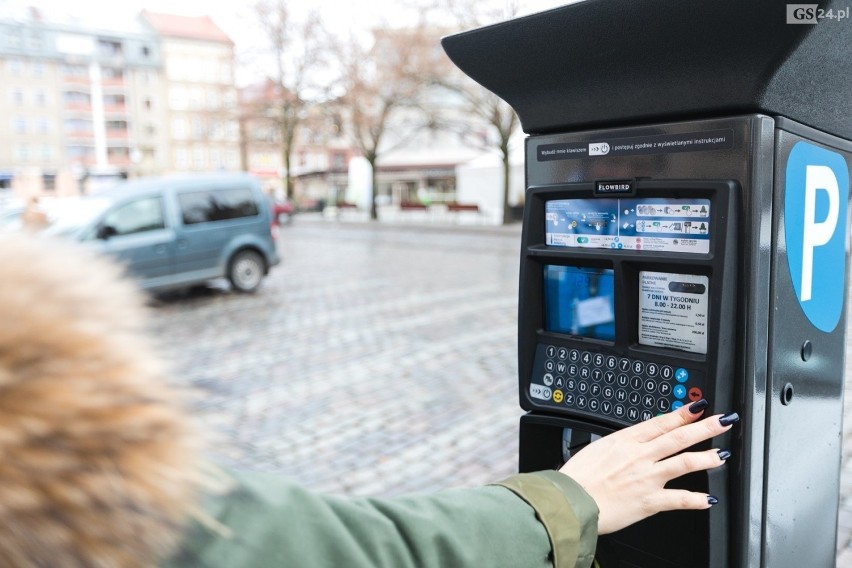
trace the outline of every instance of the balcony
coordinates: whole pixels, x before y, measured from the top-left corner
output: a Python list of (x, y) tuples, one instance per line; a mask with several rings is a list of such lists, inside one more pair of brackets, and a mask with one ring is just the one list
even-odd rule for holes
[(106, 132), (106, 138), (110, 140), (125, 140), (129, 138), (129, 130), (125, 129), (107, 129)]
[(102, 86), (105, 88), (123, 88), (125, 85), (125, 81), (123, 77), (118, 77), (116, 78), (103, 78), (101, 81)]
[(78, 130), (78, 131), (65, 132), (65, 136), (69, 141), (78, 142), (85, 142), (94, 140), (95, 136), (94, 131)]
[(92, 107), (91, 103), (79, 102), (66, 102), (64, 105), (64, 110), (77, 112), (81, 112), (92, 113)]
[(62, 75), (62, 80), (65, 84), (70, 85), (90, 86), (90, 79), (88, 75)]

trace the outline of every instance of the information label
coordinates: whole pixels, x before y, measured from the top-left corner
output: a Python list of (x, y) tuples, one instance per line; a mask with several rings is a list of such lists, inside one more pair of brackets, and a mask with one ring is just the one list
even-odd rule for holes
[(626, 198), (570, 199), (548, 201), (545, 205), (546, 233), (546, 244), (553, 246), (675, 252), (706, 254), (710, 249), (710, 226), (711, 216), (710, 199)]
[(672, 348), (702, 354), (707, 353), (708, 305), (708, 292), (709, 280), (707, 276), (641, 271), (639, 275), (639, 343), (645, 345)]

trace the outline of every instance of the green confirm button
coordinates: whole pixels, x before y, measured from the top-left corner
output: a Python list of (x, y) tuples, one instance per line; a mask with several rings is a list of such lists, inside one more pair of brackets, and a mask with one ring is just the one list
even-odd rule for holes
[(578, 237), (577, 240), (577, 242), (583, 244), (583, 243), (587, 243), (589, 242), (589, 238), (587, 237)]

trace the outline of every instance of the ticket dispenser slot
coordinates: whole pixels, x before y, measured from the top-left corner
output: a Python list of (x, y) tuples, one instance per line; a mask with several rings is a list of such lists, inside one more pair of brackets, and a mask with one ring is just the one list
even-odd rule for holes
[[(601, 194), (598, 182), (547, 185), (528, 188), (523, 232), (519, 318), (520, 405), (529, 412), (520, 422), (520, 468), (522, 472), (557, 467), (592, 440), (706, 397), (712, 403), (706, 414), (730, 409), (734, 394), (733, 368), (736, 355), (737, 213), (739, 186), (734, 180), (646, 180), (630, 182), (630, 195)], [(603, 567), (725, 566), (727, 555), (724, 544), (710, 546), (710, 533), (727, 524), (728, 510), (723, 500), (709, 512), (664, 513), (601, 540), (597, 557)], [(731, 490), (725, 471), (687, 475), (671, 485), (724, 497)]]

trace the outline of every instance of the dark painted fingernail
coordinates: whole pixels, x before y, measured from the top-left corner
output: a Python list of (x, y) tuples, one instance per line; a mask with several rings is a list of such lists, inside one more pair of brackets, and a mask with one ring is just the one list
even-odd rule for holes
[(707, 497), (708, 504), (712, 506), (718, 503), (718, 499), (716, 497), (709, 495)]
[(703, 398), (695, 402), (688, 407), (689, 412), (692, 414), (697, 414), (707, 408), (709, 404), (707, 400)]
[(719, 449), (717, 453), (720, 459), (724, 461), (731, 457), (731, 455), (732, 455), (730, 451), (723, 449)]
[(722, 426), (727, 426), (735, 423), (739, 421), (740, 419), (739, 415), (735, 412), (720, 417), (719, 421)]

